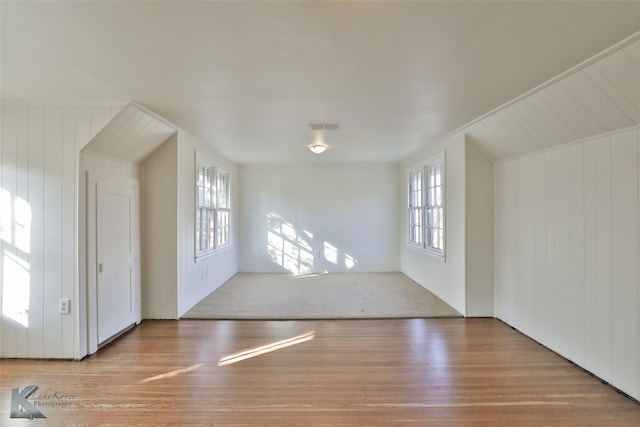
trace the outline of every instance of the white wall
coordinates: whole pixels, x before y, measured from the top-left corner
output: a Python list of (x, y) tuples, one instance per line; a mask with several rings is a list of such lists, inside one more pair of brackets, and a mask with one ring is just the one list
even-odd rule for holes
[[(236, 192), (237, 166), (213, 149), (180, 129), (178, 133), (153, 152), (143, 163), (142, 203), (143, 295), (143, 317), (149, 319), (177, 319), (230, 278), (238, 271), (237, 250), (237, 213)], [(232, 192), (231, 246), (195, 261), (195, 185), (196, 173), (195, 164), (196, 152), (202, 153), (230, 172)]]
[[(181, 316), (196, 304), (238, 272), (238, 229), (237, 225), (238, 205), (237, 201), (238, 189), (237, 184), (238, 170), (237, 165), (206, 144), (184, 131), (179, 131), (178, 136), (177, 177), (177, 200), (178, 240), (177, 244), (178, 268), (178, 316)], [(195, 262), (195, 187), (196, 173), (195, 160), (197, 151), (209, 158), (217, 165), (226, 169), (230, 173), (232, 214), (231, 223), (231, 239), (232, 245)]]
[(551, 150), (501, 162), (496, 165), (496, 235), (495, 302), (496, 316), (636, 398), (640, 398), (639, 261), (640, 253), (639, 210), (640, 168), (638, 163), (640, 139), (638, 127), (602, 136)]
[(141, 164), (141, 235), (142, 281), (142, 317), (146, 319), (174, 319), (178, 318), (177, 297), (178, 265), (177, 246), (177, 156), (178, 150), (177, 135), (174, 135), (149, 155)]
[[(399, 187), (402, 195), (402, 201), (397, 205), (401, 207), (401, 271), (421, 285), (438, 296), (463, 315), (466, 311), (465, 281), (465, 134), (459, 133), (442, 142), (442, 145), (422, 153), (413, 160), (403, 164), (403, 181)], [(443, 150), (445, 151), (445, 226), (446, 230), (445, 243), (446, 259), (444, 260), (408, 245), (407, 232), (407, 206), (408, 170), (414, 166)]]
[[(493, 163), (460, 131), (444, 140), (440, 144), (422, 152), (413, 160), (403, 163), (403, 171), (401, 211), (401, 271), (450, 305), (464, 316), (493, 317), (493, 247), (494, 192)], [(408, 174), (411, 169), (444, 150), (445, 157), (445, 260), (409, 245), (407, 236)]]
[(466, 183), (465, 196), (465, 258), (466, 316), (477, 317), (493, 317), (494, 313), (494, 169), (493, 161), (489, 160), (467, 136), (465, 159), (466, 166), (465, 175)]
[[(0, 327), (0, 357), (54, 358), (79, 358), (79, 324), (78, 213), (79, 153), (82, 148), (122, 107), (3, 106), (1, 113), (0, 168), (0, 184), (2, 193), (0, 205), (2, 228), (0, 267), (0, 308), (2, 312)], [(71, 315), (58, 315), (59, 298), (71, 298)]]
[(239, 203), (240, 216), (239, 220), (240, 272), (292, 272), (296, 274), (315, 272), (356, 272), (397, 271), (399, 267), (398, 205), (399, 171), (397, 164), (377, 164), (279, 165), (263, 165), (245, 164), (240, 166)]

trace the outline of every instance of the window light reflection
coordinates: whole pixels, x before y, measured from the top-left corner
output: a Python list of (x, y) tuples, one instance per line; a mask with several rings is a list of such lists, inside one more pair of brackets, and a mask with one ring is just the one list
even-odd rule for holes
[(159, 380), (174, 377), (180, 374), (189, 372), (197, 369), (203, 366), (203, 362), (198, 364), (195, 364), (189, 367), (179, 369), (152, 377), (147, 378), (140, 381), (140, 383), (145, 383)]
[(267, 244), (266, 253), (270, 261), (295, 275), (305, 275), (319, 271), (322, 265), (317, 265), (321, 259), (336, 266), (340, 269), (345, 268), (350, 271), (357, 263), (356, 258), (339, 249), (338, 245), (322, 240), (312, 232), (304, 228), (300, 228), (277, 213), (272, 212), (267, 214)]
[(315, 336), (315, 331), (309, 331), (307, 333), (283, 340), (250, 349), (225, 356), (218, 361), (218, 366), (224, 366), (232, 364), (285, 348), (313, 340)]
[(28, 201), (16, 196), (4, 188), (0, 188), (0, 237), (3, 242), (3, 252), (0, 261), (0, 286), (2, 294), (2, 315), (26, 328), (29, 326), (30, 282), (30, 265), (29, 261), (31, 232), (31, 208)]

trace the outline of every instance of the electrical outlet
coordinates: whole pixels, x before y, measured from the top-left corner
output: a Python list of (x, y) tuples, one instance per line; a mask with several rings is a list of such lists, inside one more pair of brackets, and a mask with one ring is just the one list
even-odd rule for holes
[(69, 314), (70, 312), (70, 299), (60, 299), (59, 302), (59, 313), (62, 314)]

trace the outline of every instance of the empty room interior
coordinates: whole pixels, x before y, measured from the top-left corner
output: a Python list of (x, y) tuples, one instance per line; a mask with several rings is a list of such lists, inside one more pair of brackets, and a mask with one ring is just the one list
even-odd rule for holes
[(636, 1), (417, 1), (176, 1), (148, 2), (4, 1), (0, 1), (0, 359), (0, 425), (605, 425), (640, 426), (640, 2)]

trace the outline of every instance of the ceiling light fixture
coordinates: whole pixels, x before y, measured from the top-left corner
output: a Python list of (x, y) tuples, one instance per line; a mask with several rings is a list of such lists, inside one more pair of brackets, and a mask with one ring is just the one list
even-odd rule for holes
[(316, 154), (320, 154), (324, 152), (328, 148), (324, 145), (320, 144), (313, 144), (309, 146), (310, 151), (311, 151)]
[(320, 154), (326, 151), (328, 147), (324, 142), (324, 131), (331, 130), (337, 130), (340, 125), (333, 123), (309, 123), (310, 130), (314, 133), (314, 142), (307, 147), (315, 154)]

